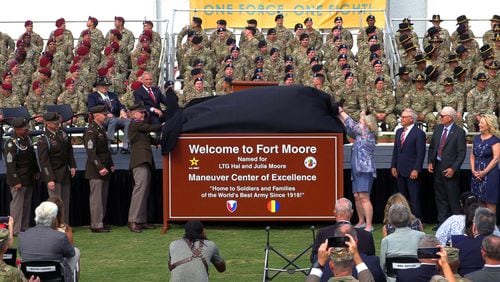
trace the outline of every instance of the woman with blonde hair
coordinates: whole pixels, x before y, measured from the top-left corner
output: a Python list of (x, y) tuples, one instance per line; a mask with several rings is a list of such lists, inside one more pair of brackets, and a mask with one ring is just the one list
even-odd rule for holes
[(370, 194), (376, 173), (374, 157), (374, 153), (377, 135), (378, 127), (375, 117), (370, 114), (367, 115), (363, 110), (360, 114), (360, 118), (359, 123), (356, 122), (343, 111), (342, 107), (338, 106), (339, 116), (345, 124), (349, 136), (356, 140), (352, 147), (351, 158), (351, 172), (352, 190), (354, 194), (356, 211), (358, 215), (359, 221), (355, 227), (360, 228), (364, 227), (366, 231), (373, 232), (373, 227), (372, 223), (373, 215), (373, 207), (370, 198)]
[(500, 138), (497, 117), (490, 114), (483, 114), (479, 121), (479, 125), (480, 135), (474, 136), (472, 153), (470, 155), (470, 163), (472, 175), (471, 188), (472, 192), (480, 199), (481, 204), (489, 209), (496, 214), (496, 206), (499, 200), (500, 172), (498, 165), (500, 154)]
[(384, 211), (383, 227), (382, 232), (383, 238), (395, 231), (395, 227), (389, 222), (389, 209), (395, 204), (400, 204), (407, 207), (410, 211), (410, 219), (408, 227), (414, 230), (423, 231), (423, 226), (420, 220), (411, 213), (411, 210), (408, 202), (404, 195), (400, 193), (396, 193), (389, 197), (387, 201)]

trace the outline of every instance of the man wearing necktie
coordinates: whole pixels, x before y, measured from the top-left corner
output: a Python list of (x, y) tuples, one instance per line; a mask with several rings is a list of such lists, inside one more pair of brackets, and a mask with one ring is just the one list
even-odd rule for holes
[(144, 72), (141, 77), (143, 85), (133, 92), (135, 104), (143, 103), (144, 107), (149, 113), (149, 119), (151, 124), (161, 124), (164, 120), (164, 113), (161, 108), (161, 104), (168, 107), (166, 97), (162, 94), (160, 89), (153, 85), (153, 79), (152, 74), (148, 72)]
[(434, 174), (434, 186), (435, 196), (438, 214), (437, 213), (438, 225), (432, 229), (435, 231), (451, 214), (460, 214), (459, 196), (460, 196), (459, 170), (464, 160), (466, 152), (466, 142), (464, 130), (455, 123), (457, 115), (455, 110), (450, 107), (444, 107), (439, 114), (441, 123), (435, 127), (429, 148), (428, 157), (428, 171)]
[[(108, 88), (111, 84), (106, 77), (98, 77), (96, 82), (94, 85), (97, 91), (88, 95), (88, 101), (87, 103), (88, 109), (98, 105), (104, 105), (109, 112), (106, 120), (107, 136), (111, 143), (114, 139), (114, 135), (117, 127), (119, 128), (123, 128), (124, 133), (123, 144), (120, 150), (122, 154), (129, 154), (128, 141), (128, 129), (130, 122), (125, 106), (120, 102), (117, 94), (112, 92), (108, 92)], [(111, 147), (111, 153), (116, 155), (116, 150)]]
[(425, 155), (426, 146), (425, 133), (419, 128), (414, 125), (417, 119), (417, 115), (415, 111), (408, 108), (403, 111), (401, 115), (401, 123), (403, 127), (397, 130), (395, 139), (391, 165), (391, 173), (393, 177), (397, 178), (397, 182), (398, 192), (402, 193), (408, 200), (410, 204), (412, 212), (416, 217), (421, 217), (420, 190), (419, 175), (423, 166)]

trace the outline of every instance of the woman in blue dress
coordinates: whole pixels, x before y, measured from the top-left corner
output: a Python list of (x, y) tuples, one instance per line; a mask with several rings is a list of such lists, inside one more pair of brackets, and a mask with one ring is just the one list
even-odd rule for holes
[(350, 117), (339, 106), (339, 115), (345, 124), (349, 136), (356, 139), (352, 147), (351, 158), (351, 170), (352, 190), (354, 194), (356, 211), (358, 212), (359, 221), (356, 227), (360, 228), (364, 227), (366, 231), (373, 232), (372, 220), (373, 216), (373, 207), (370, 198), (370, 194), (374, 178), (376, 177), (376, 171), (374, 159), (374, 153), (378, 128), (376, 120), (373, 115), (366, 115), (361, 111), (359, 123), (356, 122)]
[(473, 142), (473, 151), (470, 156), (471, 169), (472, 175), (472, 191), (480, 200), (482, 204), (495, 213), (496, 213), (496, 206), (499, 200), (500, 178), (500, 171), (498, 167), (498, 163), (500, 156), (500, 142), (497, 116), (486, 114), (480, 118), (479, 127), (481, 134), (474, 137)]

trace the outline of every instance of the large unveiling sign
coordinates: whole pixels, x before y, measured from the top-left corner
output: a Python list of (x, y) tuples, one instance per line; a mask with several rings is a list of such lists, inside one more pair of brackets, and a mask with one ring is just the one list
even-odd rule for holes
[[(191, 16), (197, 16), (203, 18), (203, 28), (215, 28), (216, 21), (220, 19), (224, 19), (228, 22), (228, 27), (244, 27), (247, 25), (246, 20), (255, 18), (258, 22), (258, 27), (270, 28), (275, 26), (274, 17), (277, 13), (283, 13), (285, 16), (285, 26), (292, 29), (296, 23), (302, 23), (306, 17), (312, 17), (315, 28), (332, 28), (335, 16), (342, 16), (344, 20), (344, 26), (348, 28), (359, 28), (361, 24), (365, 25), (365, 19), (368, 14), (373, 14), (377, 20), (377, 26), (383, 27), (385, 22), (385, 17), (382, 11), (369, 11), (375, 9), (386, 10), (386, 0), (329, 0), (307, 1), (302, 0), (292, 1), (264, 0), (247, 1), (239, 0), (190, 0), (190, 9), (199, 10), (191, 12)], [(348, 11), (355, 9), (363, 11)], [(345, 10), (339, 12), (330, 10)]]
[(219, 220), (332, 220), (335, 200), (343, 196), (343, 144), (342, 134), (323, 134), (195, 134), (181, 135), (173, 152), (164, 157), (164, 220), (184, 220), (188, 219)]

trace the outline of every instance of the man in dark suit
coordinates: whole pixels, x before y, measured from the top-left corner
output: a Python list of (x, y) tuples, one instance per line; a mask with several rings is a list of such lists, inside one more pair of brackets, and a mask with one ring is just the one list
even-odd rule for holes
[(135, 104), (143, 103), (145, 109), (150, 112), (150, 124), (160, 124), (164, 119), (164, 114), (161, 107), (160, 103), (168, 107), (166, 98), (158, 87), (152, 85), (153, 81), (152, 74), (148, 72), (144, 72), (141, 77), (143, 85), (133, 92)]
[(441, 124), (437, 125), (434, 130), (429, 148), (428, 157), (428, 171), (434, 174), (434, 184), (435, 196), (438, 213), (437, 217), (438, 221), (438, 225), (432, 229), (437, 231), (437, 227), (445, 221), (450, 216), (450, 209), (452, 214), (460, 214), (459, 195), (460, 197), (459, 175), (458, 171), (463, 163), (466, 152), (466, 142), (464, 130), (455, 123), (457, 115), (455, 110), (450, 107), (444, 107), (439, 114)]
[(500, 276), (500, 237), (493, 235), (489, 235), (483, 239), (482, 243), (481, 254), (485, 262), (485, 264), (483, 268), (477, 271), (468, 274), (464, 277), (473, 281), (480, 282), (488, 282), (497, 281)]
[[(419, 260), (421, 264), (418, 268), (403, 269), (399, 271), (396, 281), (406, 282), (426, 282), (430, 281), (432, 277), (438, 273), (438, 259), (420, 258), (419, 256)], [(419, 242), (418, 248), (434, 248), (441, 243), (439, 241), (434, 235), (427, 235), (422, 236)]]
[(496, 215), (488, 209), (483, 207), (480, 207), (476, 209), (474, 216), (472, 229), (473, 237), (469, 237), (464, 235), (452, 236), (452, 245), (459, 250), (459, 259), (460, 263), (459, 270), (459, 274), (463, 276), (469, 273), (479, 270), (484, 266), (484, 262), (481, 250), (482, 242), (485, 237), (491, 235), (495, 229), (496, 219)]
[(132, 119), (128, 133), (130, 142), (131, 153), (130, 162), (130, 168), (133, 172), (134, 181), (135, 185), (132, 193), (132, 197), (129, 211), (128, 224), (130, 231), (140, 233), (143, 229), (151, 229), (155, 226), (151, 224), (147, 224), (147, 200), (149, 193), (149, 189), (151, 178), (151, 172), (154, 167), (154, 162), (151, 147), (152, 143), (159, 141), (151, 137), (148, 133), (160, 130), (162, 124), (158, 124), (150, 125), (144, 121), (146, 111), (142, 104), (136, 104), (130, 107), (130, 111)]
[[(97, 91), (88, 95), (88, 101), (87, 103), (88, 109), (92, 108), (98, 105), (104, 105), (109, 113), (108, 113), (106, 122), (107, 130), (107, 136), (110, 141), (113, 141), (116, 127), (122, 127), (124, 132), (123, 146), (120, 151), (122, 154), (129, 154), (128, 145), (128, 129), (130, 121), (127, 116), (127, 111), (124, 105), (120, 101), (116, 93), (108, 92), (108, 88), (111, 84), (106, 77), (98, 77), (96, 82), (94, 85)], [(117, 152), (111, 147), (111, 154), (115, 154)]]
[(37, 260), (50, 260), (59, 261), (68, 266), (65, 273), (66, 277), (71, 277), (71, 270), (74, 270), (79, 259), (79, 255), (75, 252), (75, 248), (71, 244), (67, 238), (66, 234), (53, 229), (52, 227), (55, 222), (58, 208), (56, 204), (47, 201), (42, 203), (35, 209), (35, 218), (36, 226), (29, 229), (25, 232), (19, 233), (19, 252), (24, 261)]
[[(353, 212), (351, 200), (345, 198), (341, 198), (336, 201), (335, 208), (336, 223), (319, 230), (314, 241), (310, 258), (311, 263), (315, 262), (317, 257), (318, 251), (319, 246), (330, 236), (334, 236), (334, 233), (338, 225), (343, 224), (351, 224), (350, 221)], [(374, 241), (373, 237), (371, 233), (360, 228), (361, 229), (356, 229), (357, 233), (358, 242), (359, 242), (358, 246), (359, 252), (367, 255), (371, 256), (375, 255), (375, 248)]]
[(397, 130), (394, 145), (391, 167), (391, 174), (397, 178), (397, 183), (398, 191), (404, 195), (409, 200), (412, 212), (417, 218), (421, 218), (420, 197), (420, 185), (418, 177), (421, 171), (424, 162), (426, 146), (425, 133), (414, 125), (418, 115), (411, 109), (405, 109), (401, 115), (401, 123), (403, 127)]

